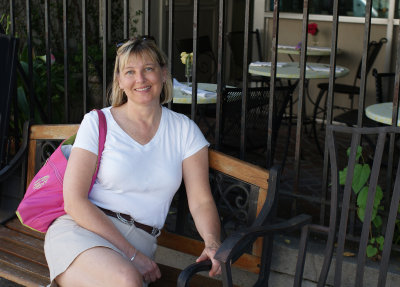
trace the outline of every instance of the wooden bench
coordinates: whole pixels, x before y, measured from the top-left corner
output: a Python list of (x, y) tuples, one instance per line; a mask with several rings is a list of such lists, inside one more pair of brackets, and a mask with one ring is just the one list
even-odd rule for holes
[[(259, 213), (265, 202), (268, 203), (268, 210), (272, 208), (278, 181), (278, 173), (274, 168), (274, 173), (256, 166), (223, 154), (213, 150), (209, 150), (210, 173), (214, 192), (219, 191), (217, 203), (224, 227), (229, 214), (236, 214), (233, 205), (227, 204), (224, 192), (229, 189), (238, 192), (248, 193), (247, 203), (240, 204), (248, 212), (241, 221), (245, 227), (251, 224)], [(27, 286), (46, 286), (49, 282), (49, 273), (43, 250), (44, 234), (33, 231), (21, 225), (19, 220), (15, 217), (0, 226), (0, 277)], [(48, 147), (49, 140), (55, 148), (60, 141), (77, 132), (79, 125), (35, 125), (30, 127), (28, 138), (28, 156), (26, 172), (26, 181), (28, 185), (37, 171), (42, 165), (46, 157), (41, 156), (43, 147)], [(204, 246), (202, 241), (197, 239), (171, 232), (164, 229), (158, 241), (159, 245), (175, 250), (196, 256), (200, 254)], [(250, 252), (243, 255), (235, 264), (239, 268), (255, 273), (259, 272), (262, 245), (262, 241), (257, 241)], [(179, 272), (172, 267), (159, 265), (163, 274), (163, 279), (150, 286), (175, 286), (176, 278)], [(220, 286), (220, 281), (199, 276), (192, 280), (193, 286)], [(238, 211), (236, 215), (243, 214), (244, 211)], [(53, 152), (47, 150), (47, 154)], [(237, 180), (242, 181), (239, 185)]]

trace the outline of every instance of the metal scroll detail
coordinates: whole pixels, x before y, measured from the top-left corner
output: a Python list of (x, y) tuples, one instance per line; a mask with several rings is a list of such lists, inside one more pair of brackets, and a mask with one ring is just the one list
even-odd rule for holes
[(210, 182), (212, 191), (217, 207), (221, 221), (222, 233), (222, 237), (226, 237), (236, 230), (246, 227), (250, 223), (252, 216), (249, 214), (251, 202), (251, 186), (235, 179), (218, 172), (210, 171)]

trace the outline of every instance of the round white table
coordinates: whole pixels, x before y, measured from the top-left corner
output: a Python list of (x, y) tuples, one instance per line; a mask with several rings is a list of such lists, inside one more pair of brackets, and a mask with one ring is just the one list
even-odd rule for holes
[[(215, 93), (215, 95), (209, 95), (205, 96), (197, 95), (197, 104), (216, 104), (216, 96), (217, 84), (205, 83), (198, 83), (198, 89), (206, 91)], [(183, 92), (178, 88), (174, 87), (173, 92), (173, 103), (176, 104), (191, 104), (192, 102), (192, 94)]]
[[(330, 56), (331, 52), (331, 48), (329, 47), (312, 46), (308, 46), (307, 49), (307, 56), (315, 56), (319, 57), (326, 56)], [(282, 54), (295, 55), (300, 55), (301, 50), (296, 47), (297, 46), (289, 45), (278, 45), (278, 47), (277, 52)], [(342, 51), (339, 49), (337, 49), (337, 54), (340, 54)]]
[[(393, 124), (392, 123), (393, 103), (391, 102), (386, 102), (384, 103), (375, 104), (370, 106), (369, 106), (365, 109), (365, 113), (368, 118), (377, 122), (389, 125)], [(397, 125), (400, 126), (400, 119), (399, 117)], [(399, 114), (400, 112), (400, 107), (399, 109)]]
[[(277, 67), (276, 78), (294, 79), (300, 79), (300, 71), (299, 62), (277, 62)], [(329, 78), (330, 70), (329, 64), (313, 63), (307, 63), (306, 70), (305, 79), (324, 79)], [(252, 63), (249, 66), (248, 72), (252, 74), (270, 77), (271, 73), (271, 62), (263, 62), (258, 64)], [(336, 78), (345, 76), (349, 73), (349, 69), (345, 67), (340, 66), (336, 66)]]

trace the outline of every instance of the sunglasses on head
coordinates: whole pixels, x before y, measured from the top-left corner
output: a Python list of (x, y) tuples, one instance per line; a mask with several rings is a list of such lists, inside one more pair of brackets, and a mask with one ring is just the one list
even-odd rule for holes
[(122, 40), (117, 43), (116, 44), (116, 48), (118, 48), (125, 44), (126, 42), (131, 41), (135, 41), (133, 42), (140, 41), (151, 41), (155, 43), (156, 43), (155, 38), (153, 36), (147, 35), (142, 35), (144, 36), (139, 36), (131, 38), (129, 38)]

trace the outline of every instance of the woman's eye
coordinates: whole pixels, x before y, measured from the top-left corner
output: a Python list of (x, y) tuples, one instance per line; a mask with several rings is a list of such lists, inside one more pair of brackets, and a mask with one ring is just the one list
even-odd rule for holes
[(153, 67), (146, 67), (146, 69), (145, 67), (146, 71), (153, 71)]
[(126, 72), (127, 75), (132, 75), (133, 73), (133, 71), (131, 70), (129, 70), (127, 71)]

